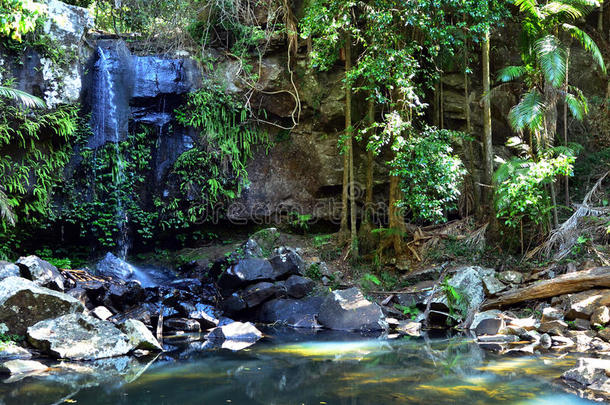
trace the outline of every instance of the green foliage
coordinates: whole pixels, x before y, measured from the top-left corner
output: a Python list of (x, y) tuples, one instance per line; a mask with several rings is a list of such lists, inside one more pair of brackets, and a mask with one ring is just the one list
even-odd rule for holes
[(15, 343), (21, 342), (25, 340), (25, 337), (20, 335), (0, 333), (0, 344), (4, 344)]
[(322, 276), (319, 263), (312, 263), (306, 270), (306, 276), (312, 279), (313, 280), (320, 280)]
[[(451, 277), (447, 276), (443, 281), (441, 285), (441, 289), (445, 295), (447, 299), (447, 303), (449, 308), (449, 313), (452, 319), (463, 319), (467, 316), (468, 308), (468, 303), (465, 296), (457, 289), (449, 283)], [(450, 319), (447, 320), (450, 322)]]
[(572, 175), (572, 166), (575, 160), (574, 153), (569, 150), (565, 150), (555, 156), (550, 155), (542, 157), (537, 161), (530, 159), (514, 158), (507, 162), (503, 163), (494, 175), (496, 216), (503, 221), (504, 225), (510, 228), (517, 228), (523, 225), (524, 220), (537, 225), (546, 225), (549, 220), (549, 214), (552, 208), (551, 200), (545, 186), (554, 181), (559, 176)]
[(394, 306), (397, 310), (401, 311), (404, 315), (412, 320), (415, 320), (420, 313), (421, 312), (417, 307), (416, 305), (408, 306), (406, 306), (398, 304), (394, 304)]
[(309, 224), (312, 219), (312, 214), (301, 214), (295, 211), (293, 211), (288, 214), (288, 224), (296, 231), (306, 233), (309, 229)]
[(249, 121), (249, 111), (244, 105), (217, 85), (208, 82), (205, 88), (190, 94), (185, 105), (176, 111), (178, 123), (197, 129), (200, 133), (196, 146), (179, 157), (173, 168), (172, 173), (177, 179), (181, 197), (174, 201), (159, 203), (164, 205), (163, 221), (165, 225), (191, 224), (206, 217), (215, 207), (220, 206), (240, 196), (243, 189), (248, 183), (246, 165), (256, 147), (269, 145), (267, 133), (262, 131)]
[(25, 34), (34, 30), (39, 22), (39, 19), (43, 18), (46, 12), (46, 5), (30, 0), (2, 0), (0, 3), (0, 38), (7, 37), (20, 42)]
[(328, 234), (326, 235), (314, 235), (312, 242), (314, 248), (318, 249), (322, 247), (331, 243), (333, 234)]
[(399, 204), (410, 209), (415, 219), (436, 222), (446, 222), (446, 213), (456, 209), (459, 196), (461, 182), (466, 172), (459, 157), (452, 151), (451, 142), (465, 136), (458, 132), (426, 127), (420, 132), (408, 134), (396, 138), (396, 157), (391, 163), (393, 175), (399, 176), (401, 180), (401, 186), (404, 196)]
[[(0, 117), (0, 175), (3, 179), (2, 186), (8, 203), (14, 210), (14, 220), (36, 222), (42, 217), (48, 215), (53, 192), (63, 179), (63, 169), (70, 159), (72, 149), (70, 145), (76, 132), (77, 122), (77, 107), (61, 107), (53, 111), (36, 111), (10, 106), (0, 99), (0, 109), (4, 112)], [(7, 223), (4, 219), (1, 226), (6, 230)]]

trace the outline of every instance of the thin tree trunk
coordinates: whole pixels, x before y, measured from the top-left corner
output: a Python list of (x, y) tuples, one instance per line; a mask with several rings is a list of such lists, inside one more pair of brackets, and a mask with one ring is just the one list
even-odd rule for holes
[[(356, 202), (357, 194), (355, 190), (354, 161), (353, 133), (352, 124), (352, 98), (351, 87), (348, 83), (346, 87), (346, 114), (345, 121), (348, 146), (349, 160), (349, 170), (350, 198), (350, 236), (352, 255), (352, 259), (356, 259), (358, 255), (357, 228), (357, 221)], [(350, 36), (348, 33), (345, 47), (346, 53), (345, 55), (346, 59), (345, 63), (346, 75), (351, 69), (352, 49)]]
[[(340, 232), (340, 240), (344, 243), (350, 240), (348, 225), (349, 197), (350, 165), (352, 143), (351, 134), (351, 90), (350, 85), (346, 83), (345, 90), (346, 97), (345, 104), (345, 141), (343, 153), (344, 158), (343, 163), (343, 178), (342, 201), (342, 206)], [(349, 34), (346, 34), (345, 43), (345, 71), (346, 77), (351, 68), (351, 38)]]
[[(564, 146), (567, 146), (568, 142), (568, 106), (566, 101), (564, 100), (563, 110), (564, 138)], [(565, 85), (564, 90), (566, 94), (568, 90), (569, 76), (570, 47), (568, 44), (567, 48), (566, 61), (566, 70)], [(566, 207), (569, 207), (570, 203), (569, 180), (569, 176), (566, 175), (564, 180), (565, 194), (565, 203)], [(600, 9), (600, 15), (603, 13)]]
[[(468, 141), (465, 150), (467, 156), (473, 195), (473, 210), (476, 216), (480, 216), (481, 212), (480, 211), (481, 200), (480, 189), (478, 185), (480, 181), (475, 163), (475, 156), (474, 152), (473, 141)], [(470, 135), (472, 131), (469, 84), (468, 71), (469, 60), (467, 40), (464, 45), (464, 98), (466, 125), (466, 133)]]
[[(545, 104), (547, 106), (544, 119), (545, 117), (544, 139), (541, 140), (542, 145), (538, 145), (540, 149), (547, 149), (553, 146), (554, 140), (556, 134), (557, 118), (557, 110), (558, 92), (551, 83), (545, 82), (544, 88)], [(550, 191), (553, 207), (553, 227), (556, 228), (559, 226), (556, 191), (554, 182), (550, 182)]]
[(400, 178), (397, 176), (390, 176), (389, 208), (388, 210), (389, 214), (389, 228), (391, 232), (394, 250), (397, 256), (402, 254), (403, 248), (402, 238), (406, 228), (402, 214), (402, 210), (397, 205), (400, 199)]
[[(492, 137), (491, 114), (491, 105), (489, 96), (483, 99), (483, 138), (484, 172), (484, 179), (485, 185), (491, 186), (493, 173), (493, 146)], [(482, 46), (483, 89), (484, 94), (488, 94), (490, 90), (490, 34), (488, 30), (485, 34)], [(490, 217), (493, 218), (493, 192), (491, 188), (487, 187), (483, 187), (484, 203), (489, 206)]]
[(603, 21), (604, 5), (603, 1), (601, 1), (599, 11), (597, 25), (597, 29), (600, 34), (603, 32)]
[[(367, 153), (366, 182), (365, 209), (365, 214), (363, 223), (370, 226), (373, 220), (373, 197), (374, 177), (373, 179), (374, 171), (374, 158), (373, 151), (369, 150)], [(372, 98), (368, 100), (367, 122), (371, 127), (375, 120), (375, 103)]]

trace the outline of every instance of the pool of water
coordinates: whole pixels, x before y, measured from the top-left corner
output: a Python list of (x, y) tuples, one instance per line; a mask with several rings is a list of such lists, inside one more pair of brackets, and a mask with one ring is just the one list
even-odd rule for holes
[(305, 332), (273, 330), (265, 339), (245, 350), (234, 352), (222, 349), (210, 350), (196, 337), (166, 340), (168, 351), (155, 358), (123, 358), (76, 364), (63, 363), (45, 375), (32, 376), (16, 381), (0, 383), (0, 404), (153, 404), (157, 405), (248, 404), (292, 405), (333, 404), (351, 405), (364, 404), (539, 404), (567, 405), (591, 403), (563, 391), (557, 380), (561, 373), (572, 366), (577, 359), (569, 356), (506, 357), (482, 350), (470, 340), (462, 337), (429, 339), (401, 339), (391, 340), (347, 334), (327, 333), (310, 334)]

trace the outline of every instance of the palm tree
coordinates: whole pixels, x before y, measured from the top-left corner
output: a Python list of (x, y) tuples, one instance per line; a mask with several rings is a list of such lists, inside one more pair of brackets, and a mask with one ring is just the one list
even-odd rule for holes
[(0, 97), (3, 97), (12, 99), (27, 107), (32, 108), (36, 107), (39, 108), (46, 108), (46, 103), (41, 99), (26, 92), (12, 88), (3, 86), (0, 86)]
[[(556, 133), (557, 115), (557, 102), (561, 97), (573, 116), (581, 121), (588, 111), (587, 101), (581, 90), (566, 83), (569, 64), (567, 38), (575, 39), (590, 54), (593, 60), (605, 74), (606, 69), (601, 52), (589, 35), (572, 23), (581, 18), (600, 5), (597, 0), (556, 0), (540, 5), (537, 0), (514, 0), (514, 4), (518, 7), (523, 16), (522, 26), (523, 46), (521, 54), (523, 66), (509, 66), (499, 71), (498, 80), (504, 83), (521, 79), (524, 86), (521, 100), (509, 111), (509, 121), (514, 130), (521, 134), (526, 130), (530, 133), (530, 149), (539, 155), (553, 146)], [(552, 182), (550, 186), (554, 206), (556, 197)], [(558, 222), (556, 209), (554, 209), (554, 220), (556, 227)]]

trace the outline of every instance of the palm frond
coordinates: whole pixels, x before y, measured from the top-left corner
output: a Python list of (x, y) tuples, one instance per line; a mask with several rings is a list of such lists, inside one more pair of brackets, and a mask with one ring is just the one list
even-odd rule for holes
[(516, 105), (509, 111), (508, 118), (511, 125), (514, 130), (520, 132), (527, 128), (532, 131), (540, 131), (543, 127), (545, 108), (542, 96), (537, 89), (533, 89), (524, 95), (517, 105)]
[(18, 102), (27, 107), (32, 108), (38, 107), (39, 108), (46, 108), (46, 103), (41, 99), (26, 92), (19, 90), (3, 86), (0, 86), (0, 97), (4, 97), (12, 99)]
[(577, 27), (570, 24), (564, 23), (562, 25), (563, 29), (567, 31), (570, 35), (580, 43), (583, 48), (591, 54), (594, 60), (599, 66), (604, 73), (606, 73), (606, 67), (601, 52), (596, 44), (590, 36), (586, 33)]
[(538, 9), (536, 0), (514, 0), (514, 4), (519, 8), (521, 12), (527, 14), (531, 17), (535, 19), (542, 19), (543, 17)]
[(4, 191), (0, 189), (0, 218), (4, 219), (10, 226), (14, 226), (16, 222), (15, 217), (13, 213), (12, 207), (8, 198)]
[(553, 35), (548, 35), (535, 42), (534, 47), (545, 79), (555, 87), (559, 87), (564, 83), (566, 72), (566, 53), (565, 49), (557, 37)]
[(498, 73), (497, 81), (503, 83), (512, 81), (517, 79), (521, 77), (525, 74), (526, 70), (525, 66), (507, 66), (507, 67), (500, 69)]
[(577, 19), (583, 17), (587, 12), (579, 7), (568, 4), (558, 1), (553, 1), (542, 7), (541, 10), (545, 16), (554, 17), (563, 14), (567, 15), (573, 19)]
[(588, 112), (588, 104), (586, 99), (577, 96), (570, 93), (565, 94), (565, 101), (571, 113), (578, 121), (582, 121), (584, 117)]

